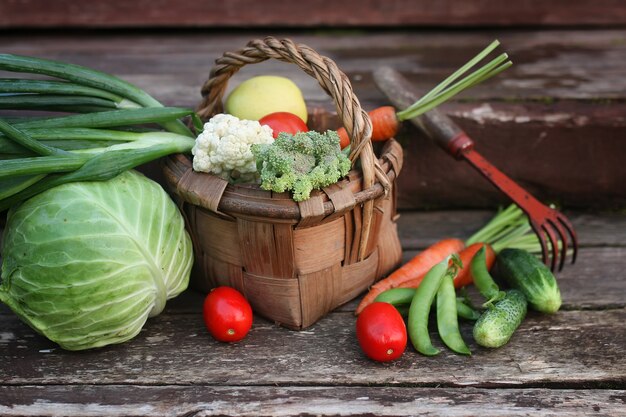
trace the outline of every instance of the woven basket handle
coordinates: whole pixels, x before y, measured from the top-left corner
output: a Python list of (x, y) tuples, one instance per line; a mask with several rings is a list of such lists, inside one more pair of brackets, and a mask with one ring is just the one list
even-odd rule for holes
[[(362, 108), (352, 89), (348, 78), (331, 59), (320, 55), (310, 47), (302, 44), (297, 44), (288, 39), (277, 40), (274, 36), (250, 41), (247, 46), (235, 52), (227, 52), (218, 58), (201, 90), (203, 100), (196, 111), (204, 121), (216, 114), (223, 112), (222, 100), (230, 77), (246, 64), (259, 63), (271, 58), (295, 64), (308, 74), (316, 79), (324, 91), (333, 99), (338, 114), (351, 140), (350, 160), (353, 164), (360, 158), (363, 177), (363, 189), (369, 189), (378, 180), (387, 194), (392, 186), (386, 174), (381, 168), (376, 158), (370, 141), (372, 129), (370, 118)], [(368, 239), (371, 218), (373, 211), (373, 200), (364, 204), (364, 222), (360, 253), (364, 253), (364, 249)]]

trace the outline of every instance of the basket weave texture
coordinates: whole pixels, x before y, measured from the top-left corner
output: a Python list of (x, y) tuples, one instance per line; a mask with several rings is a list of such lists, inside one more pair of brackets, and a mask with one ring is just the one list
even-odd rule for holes
[(349, 80), (333, 61), (320, 55), (308, 46), (270, 37), (249, 42), (242, 50), (226, 53), (218, 59), (202, 89), (203, 101), (196, 112), (205, 120), (223, 111), (222, 100), (229, 78), (243, 66), (264, 61), (271, 58), (294, 64), (316, 79), (333, 100), (339, 116), (351, 139), (351, 159), (353, 168), (346, 178), (336, 184), (312, 193), (311, 199), (296, 203), (289, 193), (275, 193), (263, 190), (257, 184), (234, 185), (216, 176), (193, 171), (190, 159), (184, 155), (173, 155), (165, 159), (164, 172), (167, 184), (183, 212), (194, 244), (195, 263), (190, 286), (203, 291), (222, 285), (229, 285), (241, 291), (250, 302), (255, 312), (288, 328), (301, 329), (308, 327), (336, 307), (351, 300), (399, 264), (402, 254), (397, 232), (396, 192), (395, 181), (402, 167), (402, 148), (394, 139), (387, 141), (377, 158), (370, 141), (371, 122), (353, 92)]

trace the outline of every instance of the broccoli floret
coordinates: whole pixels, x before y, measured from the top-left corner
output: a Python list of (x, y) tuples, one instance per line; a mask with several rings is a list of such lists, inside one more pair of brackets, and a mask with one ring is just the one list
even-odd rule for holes
[(341, 151), (339, 137), (335, 131), (328, 131), (324, 133), (311, 131), (294, 134), (280, 133), (274, 142), (270, 144), (253, 145), (252, 150), (257, 162), (257, 169), (260, 174), (261, 185), (263, 189), (278, 192), (292, 191), (294, 201), (303, 201), (309, 198), (312, 190), (321, 188), (335, 183), (349, 172), (351, 165), (350, 160)]

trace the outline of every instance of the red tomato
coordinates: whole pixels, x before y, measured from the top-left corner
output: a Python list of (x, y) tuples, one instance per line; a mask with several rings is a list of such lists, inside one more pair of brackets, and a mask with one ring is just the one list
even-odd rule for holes
[(300, 132), (307, 132), (308, 129), (304, 121), (296, 115), (288, 112), (277, 112), (271, 113), (258, 120), (260, 124), (269, 126), (273, 131), (273, 137), (275, 138), (282, 132), (293, 134)]
[(356, 335), (362, 350), (368, 357), (376, 361), (384, 362), (394, 360), (402, 356), (407, 344), (407, 332), (405, 324), (401, 315), (391, 304), (382, 302), (374, 302), (366, 307), (359, 315), (356, 322)]
[(253, 319), (253, 314), (251, 306), (243, 295), (238, 291), (231, 287), (224, 286), (213, 289), (206, 297), (203, 306), (203, 316), (205, 324), (209, 332), (216, 340), (224, 342), (232, 342), (241, 340), (247, 335), (252, 325)]

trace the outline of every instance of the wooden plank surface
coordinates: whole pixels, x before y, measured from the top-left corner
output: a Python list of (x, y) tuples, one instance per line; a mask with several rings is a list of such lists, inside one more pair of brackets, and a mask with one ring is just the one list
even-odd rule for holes
[(624, 308), (593, 311), (561, 311), (550, 317), (533, 313), (529, 315), (506, 346), (496, 350), (481, 348), (473, 340), (471, 323), (461, 323), (462, 334), (472, 352), (472, 357), (457, 356), (442, 345), (436, 333), (436, 326), (431, 326), (431, 339), (443, 352), (437, 357), (424, 357), (409, 347), (401, 359), (385, 366), (366, 359), (358, 346), (355, 333), (355, 318), (352, 312), (336, 312), (303, 331), (291, 331), (257, 317), (249, 335), (238, 344), (226, 344), (215, 341), (208, 334), (202, 321), (199, 304), (196, 314), (163, 314), (150, 320), (144, 327), (140, 336), (125, 344), (77, 353), (60, 350), (51, 342), (33, 332), (12, 316), (3, 317), (3, 341), (1, 372), (3, 385), (98, 384), (128, 384), (151, 385), (171, 384), (316, 386), (395, 385), (465, 387), (560, 387), (583, 388), (599, 386), (623, 387), (626, 380), (626, 358), (624, 350), (626, 312)]
[(131, 385), (107, 386), (53, 386), (0, 387), (0, 414), (8, 416), (27, 416), (42, 415), (76, 417), (106, 416), (117, 417), (142, 416), (167, 417), (183, 416), (190, 417), (213, 416), (296, 416), (311, 415), (374, 416), (429, 415), (500, 417), (504, 415), (513, 417), (522, 416), (623, 416), (625, 390), (561, 389), (488, 389), (466, 388), (462, 389), (410, 387), (283, 387), (251, 386), (135, 386)]
[[(361, 33), (356, 32), (317, 34), (274, 32), (270, 34), (307, 44), (334, 60), (347, 73), (364, 108), (369, 109), (388, 103), (372, 82), (371, 72), (380, 65), (390, 65), (399, 70), (422, 91), (426, 91), (495, 38), (499, 38), (515, 65), (496, 78), (463, 94), (442, 107), (476, 142), (481, 153), (540, 199), (560, 203), (566, 207), (603, 209), (626, 207), (626, 169), (622, 161), (626, 148), (623, 132), (626, 126), (626, 80), (622, 75), (626, 62), (626, 32), (616, 29), (588, 31), (563, 30), (534, 32), (505, 30), (444, 32), (438, 31), (400, 31)], [(9, 33), (0, 38), (0, 51), (51, 58), (88, 66), (115, 74), (145, 89), (165, 104), (195, 107), (200, 101), (199, 91), (215, 59), (225, 52), (240, 49), (250, 40), (271, 32), (233, 33), (117, 33), (82, 36), (58, 34), (32, 35)], [(405, 164), (398, 181), (400, 208), (469, 208), (492, 207), (507, 200), (467, 164), (453, 160), (407, 123), (399, 137), (405, 151)], [(301, 87), (311, 109), (333, 110), (333, 105), (312, 78), (301, 72), (293, 65), (271, 61), (245, 67), (231, 80), (230, 89), (251, 75), (271, 73), (290, 77)], [(149, 171), (159, 179), (158, 167)]]
[(179, 2), (172, 0), (162, 0), (156, 3), (145, 0), (129, 2), (122, 0), (93, 0), (88, 2), (31, 0), (9, 1), (2, 2), (0, 10), (0, 26), (12, 28), (51, 28), (86, 27), (90, 28), (183, 27), (193, 28), (204, 27), (291, 27), (296, 28), (374, 26), (379, 27), (408, 26), (505, 26), (520, 25), (549, 26), (576, 25), (580, 26), (621, 25), (626, 24), (626, 9), (620, 0), (575, 1), (555, 0), (548, 2), (533, 0), (505, 3), (495, 0), (468, 2), (461, 0), (441, 0), (435, 5), (426, 0), (386, 0), (383, 7), (377, 0), (347, 1), (311, 0), (304, 2), (288, 2), (277, 0), (267, 0), (263, 2), (248, 0), (229, 1)]
[[(413, 415), (417, 412), (459, 416), (533, 415), (568, 416), (580, 415), (623, 416), (626, 393), (626, 357), (625, 352), (626, 288), (623, 275), (623, 216), (575, 214), (570, 215), (582, 237), (579, 262), (557, 275), (564, 299), (563, 309), (551, 317), (531, 312), (506, 347), (494, 350), (478, 347), (471, 338), (471, 323), (461, 322), (461, 331), (473, 354), (469, 357), (454, 355), (442, 345), (433, 326), (430, 336), (443, 353), (431, 359), (418, 354), (409, 346), (402, 359), (386, 365), (367, 360), (358, 347), (354, 331), (356, 301), (346, 304), (305, 331), (290, 331), (256, 316), (251, 334), (236, 345), (215, 342), (206, 332), (200, 313), (204, 294), (190, 290), (168, 303), (163, 314), (149, 321), (137, 338), (124, 344), (83, 352), (63, 351), (18, 320), (6, 307), (0, 308), (0, 414), (10, 416), (43, 415), (51, 416), (216, 415), (363, 415)], [(449, 211), (443, 212), (404, 212), (400, 218), (403, 244), (406, 257), (438, 237), (458, 229), (462, 239), (494, 214), (488, 211)]]

